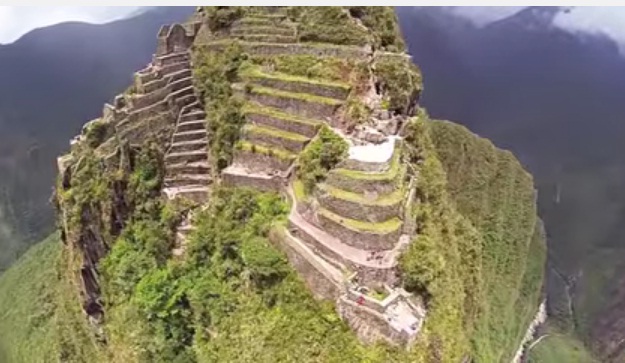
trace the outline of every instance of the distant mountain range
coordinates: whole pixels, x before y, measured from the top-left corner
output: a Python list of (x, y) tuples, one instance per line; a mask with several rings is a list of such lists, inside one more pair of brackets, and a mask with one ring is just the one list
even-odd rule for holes
[(14, 43), (0, 46), (0, 272), (5, 268), (33, 242), (50, 233), (55, 221), (49, 201), (56, 172), (55, 157), (69, 147), (67, 140), (79, 132), (85, 122), (101, 115), (102, 104), (127, 87), (132, 79), (132, 73), (150, 61), (156, 42), (155, 35), (161, 25), (183, 20), (192, 13), (193, 7), (164, 7), (153, 9), (125, 19), (101, 25), (71, 22), (33, 30)]
[[(625, 62), (615, 42), (606, 36), (569, 32), (553, 25), (554, 17), (565, 8), (529, 8), (481, 27), (443, 8), (398, 8), (402, 29), (416, 63), (422, 68), (426, 85), (422, 103), (434, 117), (463, 123), (473, 131), (492, 140), (499, 146), (513, 151), (533, 173), (539, 190), (540, 210), (548, 231), (551, 274), (548, 285), (552, 322), (576, 329), (606, 359), (617, 361), (623, 347), (613, 344), (624, 338), (625, 308), (621, 307), (625, 288), (625, 226), (625, 74)], [(566, 298), (571, 294), (572, 304)]]

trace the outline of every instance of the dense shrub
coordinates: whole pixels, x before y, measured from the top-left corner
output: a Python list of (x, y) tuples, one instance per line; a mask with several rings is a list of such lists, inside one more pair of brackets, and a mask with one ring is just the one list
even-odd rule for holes
[(332, 131), (328, 126), (324, 125), (317, 136), (304, 150), (300, 155), (298, 162), (298, 177), (302, 182), (307, 193), (311, 192), (314, 188), (316, 184), (325, 179), (329, 170), (333, 168), (342, 160), (346, 157), (348, 149), (348, 144), (343, 138)]
[(231, 84), (239, 80), (238, 76), (239, 70), (247, 58), (238, 44), (233, 42), (224, 52), (210, 52), (200, 51), (195, 54), (195, 63), (194, 72), (195, 82), (205, 102), (207, 118), (207, 129), (209, 136), (211, 158), (219, 170), (223, 169), (231, 162), (235, 144), (239, 140), (241, 128), (246, 121), (242, 111), (243, 102), (238, 95), (234, 95)]
[(205, 18), (210, 30), (213, 32), (217, 32), (224, 29), (228, 28), (233, 22), (242, 17), (246, 12), (246, 7), (211, 6), (204, 6), (203, 9), (205, 14)]
[(413, 113), (419, 94), (422, 89), (422, 84), (421, 73), (417, 66), (412, 63), (408, 58), (392, 57), (380, 57), (375, 64), (375, 69), (374, 73), (376, 77), (378, 87), (386, 100), (388, 105), (388, 109), (405, 114), (409, 114)]

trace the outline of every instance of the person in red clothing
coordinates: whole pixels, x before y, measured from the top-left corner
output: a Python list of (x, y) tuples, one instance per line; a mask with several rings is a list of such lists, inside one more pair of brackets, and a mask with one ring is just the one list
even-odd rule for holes
[(357, 302), (359, 305), (363, 305), (365, 301), (364, 296), (361, 295), (357, 300)]

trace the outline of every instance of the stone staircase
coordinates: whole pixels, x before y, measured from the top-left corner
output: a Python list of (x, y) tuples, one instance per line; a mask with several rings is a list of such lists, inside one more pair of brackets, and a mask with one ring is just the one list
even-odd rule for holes
[(183, 197), (198, 203), (206, 202), (211, 181), (211, 171), (207, 150), (208, 140), (205, 122), (205, 114), (197, 98), (193, 102), (182, 108), (178, 118), (171, 145), (165, 157), (165, 165), (166, 175), (164, 192), (171, 199), (178, 197)]

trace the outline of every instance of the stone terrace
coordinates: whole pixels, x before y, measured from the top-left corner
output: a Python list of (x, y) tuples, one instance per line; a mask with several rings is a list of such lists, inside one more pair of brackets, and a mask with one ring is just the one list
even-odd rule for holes
[[(242, 77), (247, 86), (245, 94), (247, 104), (244, 110), (247, 121), (242, 134), (242, 140), (237, 144), (233, 162), (222, 174), (223, 181), (228, 185), (241, 186), (250, 186), (267, 191), (280, 191), (285, 183), (297, 156), (316, 133), (320, 125), (332, 118), (349, 94), (349, 86), (341, 83), (316, 81), (302, 77), (254, 68), (243, 72)], [(296, 41), (294, 25), (285, 20), (285, 15), (277, 11), (273, 13), (255, 14), (249, 18), (242, 19), (233, 26), (231, 34), (245, 41), (241, 44), (254, 44), (259, 41), (285, 44)]]

